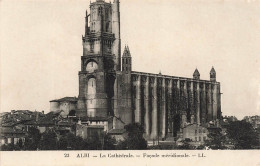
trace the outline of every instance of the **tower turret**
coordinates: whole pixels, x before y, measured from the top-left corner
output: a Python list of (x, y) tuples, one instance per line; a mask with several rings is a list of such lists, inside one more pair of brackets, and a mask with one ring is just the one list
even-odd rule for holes
[(213, 66), (210, 72), (210, 81), (216, 82), (216, 72)]
[(85, 24), (85, 35), (86, 37), (89, 33), (88, 20), (89, 15), (88, 14), (87, 9), (86, 11)]
[(197, 68), (196, 68), (193, 74), (193, 79), (199, 80), (200, 78), (200, 74)]
[(114, 54), (116, 59), (116, 63), (115, 68), (120, 71), (121, 69), (121, 46), (120, 29), (120, 15), (119, 0), (114, 0), (113, 4), (112, 5), (112, 33), (115, 35), (115, 39), (113, 45), (113, 54)]
[(131, 56), (130, 51), (128, 46), (125, 46), (125, 47), (122, 59), (122, 71), (125, 72), (131, 72), (131, 64), (132, 64), (131, 60)]

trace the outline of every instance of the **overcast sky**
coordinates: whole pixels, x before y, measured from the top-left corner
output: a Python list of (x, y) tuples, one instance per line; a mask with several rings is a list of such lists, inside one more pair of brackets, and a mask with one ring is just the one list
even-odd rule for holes
[[(221, 82), (222, 102), (222, 109), (223, 115), (234, 115), (241, 119), (246, 115), (260, 115), (260, 5), (260, 1), (248, 0), (239, 0), (233, 1), (217, 0), (213, 1), (193, 0), (180, 1), (174, 0), (121, 0), (121, 28), (122, 48), (128, 43), (133, 61), (133, 70), (154, 73), (163, 72), (161, 74), (185, 77), (191, 77), (196, 67), (197, 67), (201, 75), (201, 79), (209, 79), (209, 72), (213, 65), (217, 73), (217, 81)], [(81, 37), (84, 32), (84, 23), (85, 11), (89, 6), (89, 0), (37, 0), (18, 1), (8, 0), (0, 1), (1, 9), (1, 27), (1, 112), (13, 109), (25, 109), (49, 112), (49, 101), (55, 99), (67, 96), (78, 96), (78, 72), (80, 68), (80, 56), (82, 56), (82, 42)]]

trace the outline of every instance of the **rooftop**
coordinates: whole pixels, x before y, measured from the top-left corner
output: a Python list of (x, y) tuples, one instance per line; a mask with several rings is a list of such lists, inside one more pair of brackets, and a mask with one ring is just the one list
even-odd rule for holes
[(126, 130), (124, 129), (113, 129), (109, 131), (108, 134), (122, 134), (126, 132)]
[(52, 100), (49, 102), (76, 102), (79, 100), (75, 97), (64, 97), (64, 98)]

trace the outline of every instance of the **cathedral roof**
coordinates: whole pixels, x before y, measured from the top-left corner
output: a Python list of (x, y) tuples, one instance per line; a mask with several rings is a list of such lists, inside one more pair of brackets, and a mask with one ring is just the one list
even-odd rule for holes
[(200, 76), (200, 74), (197, 68), (196, 68), (193, 74), (193, 76)]

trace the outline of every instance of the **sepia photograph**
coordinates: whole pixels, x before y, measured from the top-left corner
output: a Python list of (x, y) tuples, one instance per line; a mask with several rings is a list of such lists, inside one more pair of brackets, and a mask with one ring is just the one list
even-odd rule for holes
[[(55, 165), (63, 165), (74, 160), (80, 165), (82, 159), (111, 161), (115, 158), (120, 159), (120, 163), (137, 160), (138, 165), (159, 165), (162, 160), (168, 165), (172, 162), (182, 161), (188, 163), (186, 159), (204, 160), (204, 164), (213, 158), (220, 164), (216, 156), (220, 155), (226, 161), (230, 160), (228, 165), (259, 165), (260, 131), (260, 1), (256, 0), (123, 0), (3, 0), (0, 1), (1, 53), (0, 75), (1, 79), (0, 122), (0, 162), (4, 165), (14, 165), (13, 154), (19, 154), (17, 161), (33, 156), (33, 161), (44, 160), (34, 156), (39, 155), (48, 156), (48, 162), (42, 164), (49, 165), (54, 162), (54, 156), (58, 154), (58, 160), (67, 160)], [(238, 156), (247, 156), (239, 163)], [(32, 165), (29, 161), (23, 165)]]

